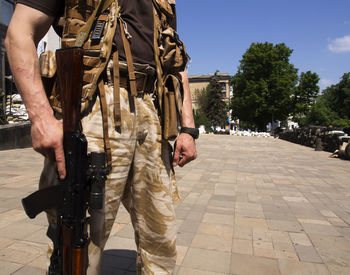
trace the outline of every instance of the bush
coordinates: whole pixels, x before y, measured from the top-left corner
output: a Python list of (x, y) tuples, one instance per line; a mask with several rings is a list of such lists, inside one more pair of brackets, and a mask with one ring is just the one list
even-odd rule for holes
[(210, 121), (205, 114), (197, 110), (198, 111), (194, 111), (193, 117), (194, 115), (194, 120), (196, 128), (198, 128), (201, 126), (199, 125), (204, 125), (205, 127), (206, 132), (212, 132), (211, 123)]
[(342, 119), (337, 119), (332, 122), (332, 125), (336, 127), (350, 127), (350, 119), (344, 118), (340, 118)]

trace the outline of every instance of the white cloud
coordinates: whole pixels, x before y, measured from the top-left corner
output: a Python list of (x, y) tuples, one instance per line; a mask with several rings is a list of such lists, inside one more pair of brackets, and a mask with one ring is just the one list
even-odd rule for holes
[(334, 81), (327, 79), (320, 79), (319, 84), (320, 88), (320, 92), (321, 91), (330, 86), (334, 84)]
[(350, 52), (350, 35), (346, 35), (343, 37), (337, 38), (331, 41), (330, 42), (328, 45), (328, 49), (333, 52), (337, 53), (346, 52)]

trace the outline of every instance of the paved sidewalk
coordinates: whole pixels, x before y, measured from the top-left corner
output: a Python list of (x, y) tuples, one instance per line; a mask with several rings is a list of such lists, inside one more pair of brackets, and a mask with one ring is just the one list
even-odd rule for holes
[[(282, 140), (266, 138), (202, 135), (198, 141), (199, 156), (196, 161), (181, 169), (177, 167), (178, 183), (182, 198), (176, 209), (178, 221), (178, 257), (176, 271), (177, 275), (265, 274), (350, 274), (350, 161), (330, 158), (328, 152), (316, 152), (310, 148), (294, 144)], [(36, 220), (29, 220), (25, 215), (19, 200), (36, 189), (42, 164), (42, 157), (30, 149), (20, 149), (0, 152), (0, 274), (33, 275), (44, 274), (46, 246), (46, 218), (42, 213)], [(131, 223), (126, 211), (123, 207), (119, 213), (110, 239), (107, 244), (103, 259), (102, 275), (135, 274), (135, 248)]]

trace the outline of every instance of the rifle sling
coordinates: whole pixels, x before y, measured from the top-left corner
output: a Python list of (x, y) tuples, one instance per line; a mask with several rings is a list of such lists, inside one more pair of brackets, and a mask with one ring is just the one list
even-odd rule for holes
[[(160, 29), (158, 15), (156, 10), (155, 8), (153, 9), (154, 25), (154, 42), (153, 40), (154, 48), (154, 57), (156, 64), (157, 87), (157, 93), (159, 108), (160, 112), (162, 112), (163, 108), (163, 99), (163, 90), (162, 88), (164, 83), (163, 82), (163, 72), (160, 60), (160, 56), (159, 43), (158, 44), (159, 38), (159, 27)], [(154, 6), (155, 7), (158, 7), (155, 2), (154, 0), (153, 0)]]
[(113, 93), (114, 101), (114, 129), (121, 131), (121, 116), (120, 95), (120, 81), (119, 60), (118, 51), (115, 51), (113, 55), (113, 75), (114, 95)]
[(101, 108), (102, 118), (103, 131), (104, 145), (107, 158), (107, 166), (110, 171), (110, 169), (112, 164), (111, 149), (109, 136), (108, 129), (108, 116), (107, 103), (106, 96), (103, 79), (101, 78), (99, 82), (98, 87), (99, 91)]
[(112, 3), (115, 0), (101, 0), (99, 2), (91, 15), (85, 25), (80, 28), (78, 32), (77, 37), (75, 44), (75, 46), (80, 47), (82, 47), (88, 38), (90, 32), (92, 28), (93, 24), (100, 13), (107, 9)]

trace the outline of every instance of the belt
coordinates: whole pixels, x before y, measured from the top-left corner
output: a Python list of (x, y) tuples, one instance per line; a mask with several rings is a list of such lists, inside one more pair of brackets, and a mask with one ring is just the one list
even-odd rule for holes
[[(156, 80), (155, 76), (148, 75), (145, 73), (139, 72), (135, 72), (136, 84), (136, 88), (138, 93), (152, 93), (154, 90), (154, 85)], [(120, 87), (122, 87), (128, 89), (130, 86), (129, 82), (128, 75), (121, 72), (120, 79), (119, 78), (120, 83)]]

